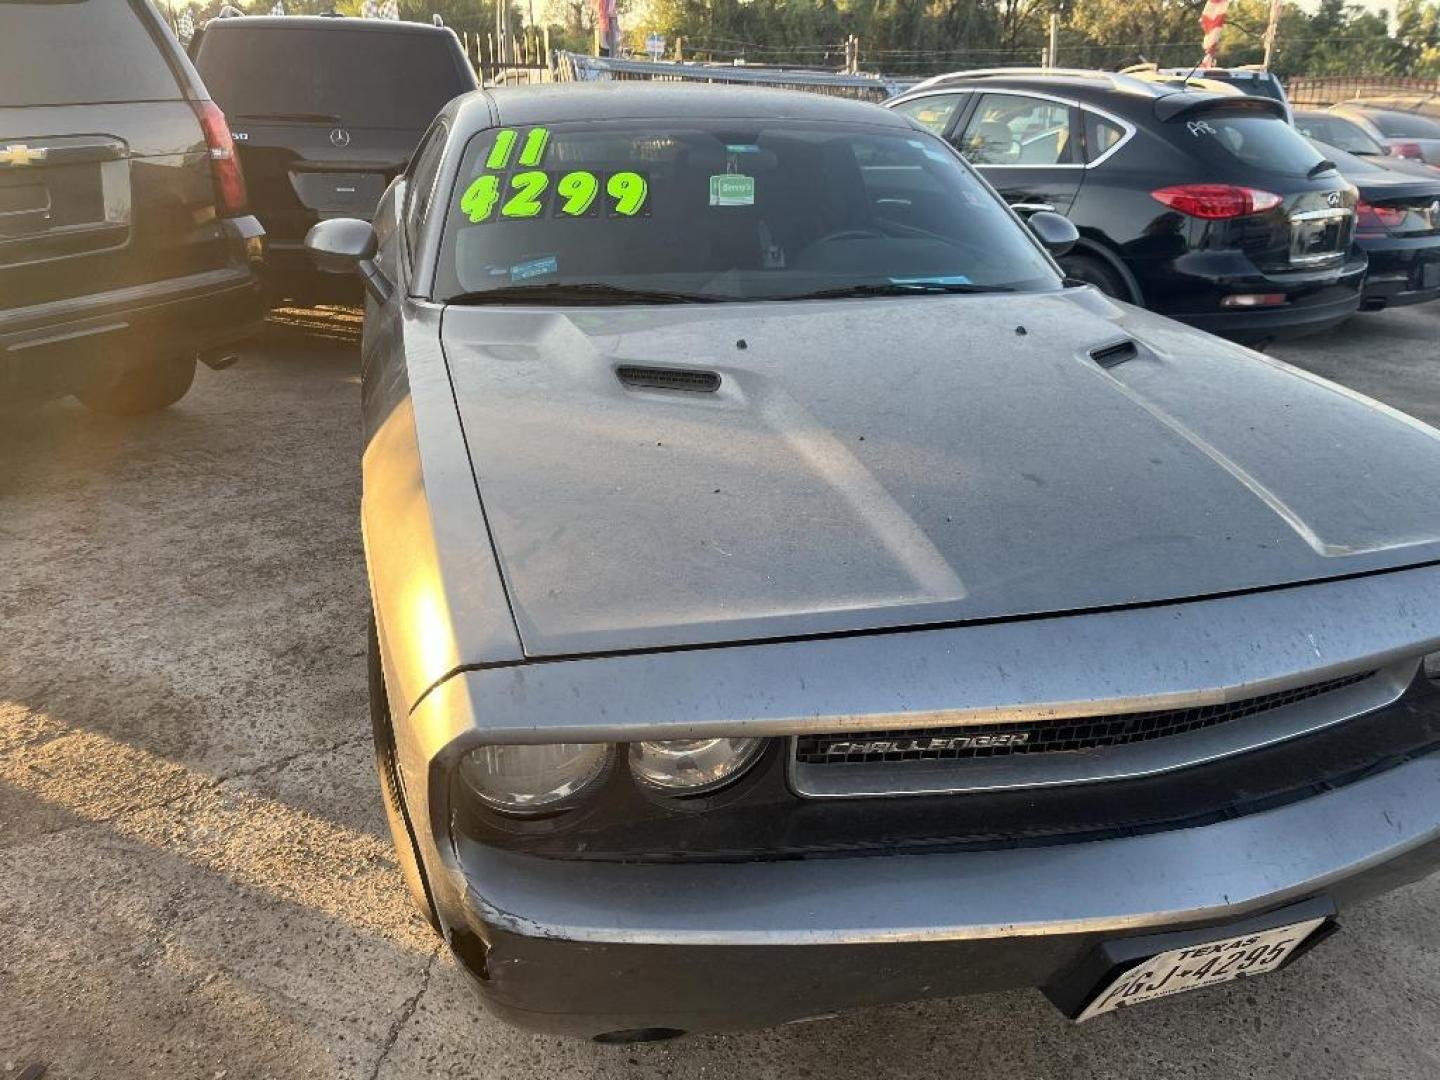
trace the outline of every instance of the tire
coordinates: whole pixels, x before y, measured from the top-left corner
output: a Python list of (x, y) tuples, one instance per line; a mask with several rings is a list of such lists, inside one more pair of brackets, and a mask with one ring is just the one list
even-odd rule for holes
[(372, 614), (368, 630), (368, 675), (370, 708), (376, 760), (383, 800), (400, 869), (416, 910), (438, 935), (443, 932), (419, 856), (418, 848), (404, 801), (397, 761), (396, 745), (380, 657), (377, 628)]
[(1126, 302), (1133, 302), (1131, 291), (1120, 274), (1106, 262), (1095, 256), (1077, 254), (1062, 257), (1059, 262), (1066, 276), (1094, 286), (1109, 297)]
[(196, 361), (193, 356), (167, 359), (129, 368), (100, 378), (75, 392), (75, 396), (85, 405), (95, 411), (112, 415), (138, 415), (160, 410), (179, 401), (190, 389), (196, 373)]

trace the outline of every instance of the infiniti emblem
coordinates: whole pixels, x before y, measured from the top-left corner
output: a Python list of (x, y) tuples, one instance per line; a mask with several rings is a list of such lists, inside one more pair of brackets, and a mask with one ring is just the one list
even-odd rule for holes
[(1327, 202), (1330, 207), (1337, 207), (1341, 206), (1342, 196), (1340, 192), (1331, 192), (1327, 194)]
[(349, 145), (351, 141), (351, 137), (349, 132), (342, 128), (337, 127), (330, 132), (329, 139), (332, 144), (337, 147), (345, 147)]

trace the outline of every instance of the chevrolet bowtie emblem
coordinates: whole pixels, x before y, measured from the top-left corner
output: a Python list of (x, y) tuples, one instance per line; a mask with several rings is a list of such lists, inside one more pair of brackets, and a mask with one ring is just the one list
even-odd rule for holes
[(45, 159), (48, 155), (48, 150), (41, 148), (33, 149), (24, 144), (9, 144), (0, 150), (0, 164), (6, 164), (18, 166), (28, 165)]

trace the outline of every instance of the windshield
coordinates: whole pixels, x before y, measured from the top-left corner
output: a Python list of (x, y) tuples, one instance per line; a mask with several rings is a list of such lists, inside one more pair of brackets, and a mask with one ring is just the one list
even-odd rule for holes
[(393, 128), (423, 131), (448, 100), (474, 87), (462, 73), (459, 55), (445, 34), (329, 28), (224, 25), (203, 34), (196, 64), (214, 99), (232, 120), (297, 118), (355, 128)]
[(719, 120), (712, 122), (561, 125), (480, 132), (468, 147), (448, 212), (435, 291), (438, 300), (523, 287), (526, 298), (566, 303), (582, 290), (589, 299), (621, 301), (622, 291), (729, 300), (780, 300), (853, 289), (856, 296), (888, 291), (1041, 290), (1061, 287), (1054, 267), (990, 191), (945, 144), (927, 133), (799, 121)]
[(1366, 113), (1386, 138), (1411, 138), (1440, 139), (1440, 122), (1425, 116), (1395, 111), (1370, 110)]
[(1330, 115), (1298, 114), (1295, 123), (1297, 129), (1311, 138), (1341, 149), (1351, 154), (1380, 156), (1385, 154), (1385, 148), (1360, 127), (1352, 122)]

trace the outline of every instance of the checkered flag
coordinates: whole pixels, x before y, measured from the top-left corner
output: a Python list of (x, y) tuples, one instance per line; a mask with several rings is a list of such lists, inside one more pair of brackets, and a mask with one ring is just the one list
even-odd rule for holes
[(364, 0), (361, 10), (361, 17), (368, 19), (379, 18), (379, 0)]
[(191, 12), (187, 9), (181, 15), (176, 24), (177, 36), (181, 42), (188, 45), (195, 33), (195, 23)]
[(400, 18), (399, 5), (398, 0), (383, 0), (380, 9), (380, 17), (384, 19), (394, 20), (398, 21)]

